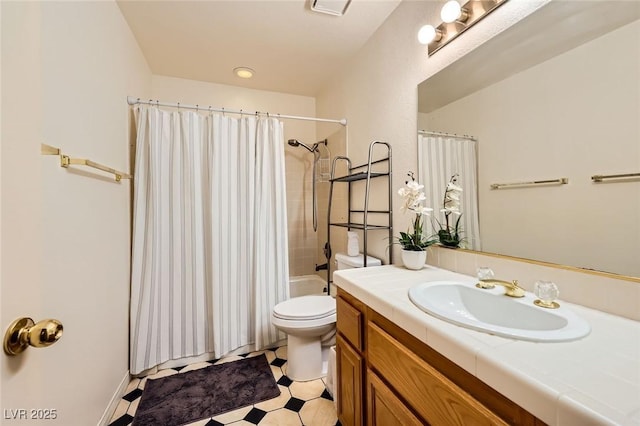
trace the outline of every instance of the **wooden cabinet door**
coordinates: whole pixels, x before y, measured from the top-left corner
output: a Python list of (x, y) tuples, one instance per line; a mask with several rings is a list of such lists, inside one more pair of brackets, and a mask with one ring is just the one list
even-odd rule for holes
[(363, 426), (363, 370), (364, 364), (362, 356), (357, 353), (339, 334), (337, 337), (337, 370), (338, 392), (338, 418), (343, 426)]
[(367, 375), (367, 422), (368, 426), (422, 426), (424, 423), (410, 411), (398, 397), (369, 369)]

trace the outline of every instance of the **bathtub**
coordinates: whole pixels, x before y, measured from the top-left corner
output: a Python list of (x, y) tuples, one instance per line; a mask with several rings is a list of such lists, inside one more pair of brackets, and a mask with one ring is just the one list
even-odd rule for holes
[(300, 276), (290, 277), (289, 281), (290, 285), (290, 296), (291, 298), (300, 296), (326, 293), (324, 290), (326, 286), (326, 280), (316, 275), (304, 275)]

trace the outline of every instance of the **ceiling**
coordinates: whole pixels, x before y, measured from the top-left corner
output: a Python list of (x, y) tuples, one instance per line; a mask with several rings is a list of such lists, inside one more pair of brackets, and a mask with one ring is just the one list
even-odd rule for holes
[[(308, 96), (315, 96), (326, 81), (345, 66), (348, 61), (365, 43), (399, 4), (401, 0), (353, 0), (344, 16), (339, 17), (311, 11), (309, 0), (210, 0), (206, 1), (118, 0), (118, 5), (138, 42), (153, 74)], [(240, 66), (249, 67), (255, 70), (254, 78), (248, 80), (234, 76), (233, 69)]]

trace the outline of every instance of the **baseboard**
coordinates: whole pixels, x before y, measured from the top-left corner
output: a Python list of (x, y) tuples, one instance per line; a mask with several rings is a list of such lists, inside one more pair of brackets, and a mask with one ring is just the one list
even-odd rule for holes
[(111, 400), (108, 406), (105, 410), (101, 418), (98, 423), (98, 426), (107, 426), (113, 415), (125, 392), (127, 387), (130, 382), (130, 375), (128, 369), (125, 374)]

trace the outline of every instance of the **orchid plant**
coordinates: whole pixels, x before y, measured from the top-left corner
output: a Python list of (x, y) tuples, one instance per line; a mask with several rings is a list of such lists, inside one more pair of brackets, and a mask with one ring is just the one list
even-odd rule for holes
[[(443, 209), (441, 209), (445, 217), (444, 224), (438, 222), (440, 228), (438, 232), (439, 242), (443, 245), (450, 247), (458, 247), (463, 240), (461, 236), (462, 232), (460, 225), (460, 221), (462, 217), (460, 210), (460, 198), (463, 188), (457, 185), (458, 174), (453, 174), (450, 179), (445, 190), (443, 202)], [(455, 215), (457, 218), (454, 224)]]
[(423, 251), (429, 246), (438, 242), (438, 239), (430, 239), (423, 234), (423, 216), (428, 215), (433, 209), (420, 205), (426, 198), (423, 191), (424, 185), (421, 185), (415, 180), (413, 171), (407, 174), (411, 179), (406, 181), (404, 186), (398, 190), (398, 195), (403, 198), (403, 203), (400, 210), (404, 213), (408, 211), (413, 212), (415, 216), (410, 227), (407, 232), (400, 232), (400, 236), (398, 242), (404, 250), (413, 251)]

